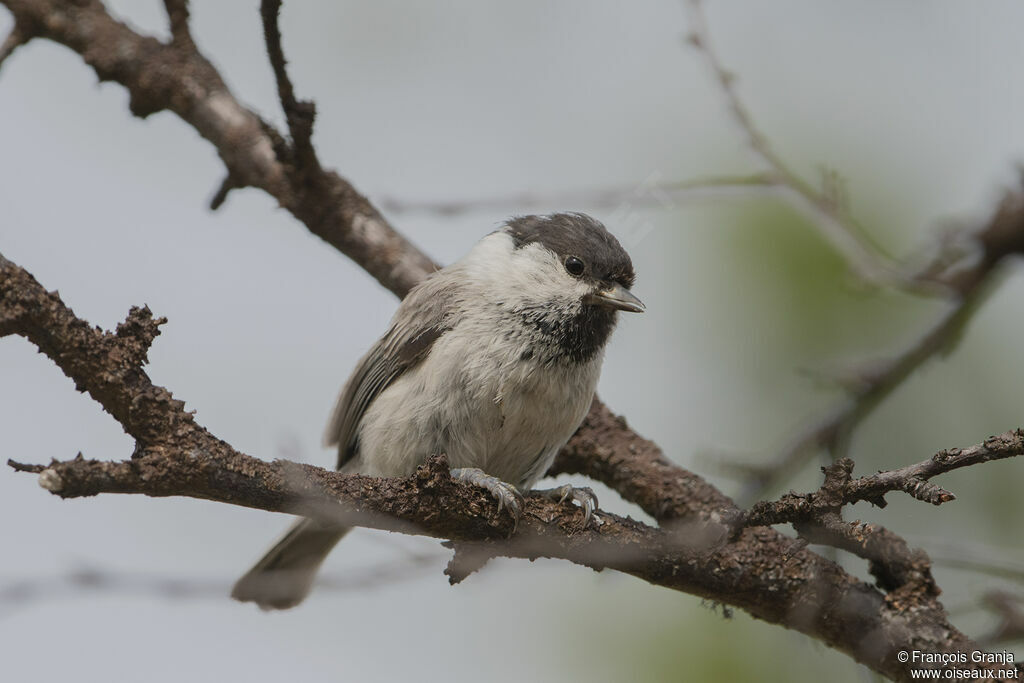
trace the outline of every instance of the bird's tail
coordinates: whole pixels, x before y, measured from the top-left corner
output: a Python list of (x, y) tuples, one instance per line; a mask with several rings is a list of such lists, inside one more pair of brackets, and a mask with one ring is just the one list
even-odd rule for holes
[(235, 583), (231, 594), (234, 599), (245, 602), (256, 602), (263, 610), (287, 609), (298, 605), (310, 592), (317, 571), (329, 552), (350, 529), (349, 527), (327, 525), (308, 519), (302, 519), (293, 525), (281, 540), (272, 547), (254, 567)]

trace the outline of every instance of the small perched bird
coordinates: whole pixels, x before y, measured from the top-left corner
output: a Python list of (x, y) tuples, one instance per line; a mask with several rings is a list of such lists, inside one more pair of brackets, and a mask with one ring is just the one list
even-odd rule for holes
[[(427, 277), (402, 300), (387, 332), (359, 362), (342, 391), (325, 434), (326, 446), (338, 446), (338, 471), (376, 476), (407, 477), (432, 454), (447, 454), (453, 476), (485, 488), (518, 519), (521, 494), (543, 477), (556, 455), (579, 426), (591, 404), (602, 365), (604, 349), (620, 311), (642, 312), (645, 306), (629, 291), (635, 279), (631, 258), (601, 223), (579, 212), (515, 218), (481, 240), (463, 259)], [(304, 519), (298, 522), (234, 587), (232, 597), (271, 609), (287, 609), (306, 598), (321, 562), (349, 528)], [(546, 493), (580, 503), (588, 521), (597, 501), (588, 490), (563, 487)]]

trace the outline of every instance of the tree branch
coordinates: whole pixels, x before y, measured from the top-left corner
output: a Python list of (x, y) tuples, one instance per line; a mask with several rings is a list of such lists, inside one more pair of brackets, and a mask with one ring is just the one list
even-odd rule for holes
[(689, 42), (703, 55), (725, 101), (728, 113), (747, 139), (750, 148), (763, 164), (768, 167), (775, 184), (787, 193), (793, 206), (807, 215), (819, 229), (821, 233), (845, 259), (851, 270), (866, 282), (918, 289), (920, 284), (900, 274), (893, 261), (870, 242), (866, 233), (856, 222), (846, 209), (845, 192), (835, 173), (824, 173), (824, 189), (818, 190), (798, 175), (772, 148), (767, 138), (757, 127), (752, 116), (735, 89), (735, 75), (726, 69), (717, 53), (713, 50), (701, 0), (688, 0), (690, 27)]
[[(166, 109), (176, 113), (216, 147), (229, 172), (211, 203), (219, 207), (231, 188), (258, 187), (276, 198), (313, 232), (344, 253), (400, 298), (438, 266), (389, 225), (377, 210), (346, 181), (331, 171), (319, 171), (312, 180), (278, 157), (285, 143), (278, 132), (235, 100), (212, 65), (191, 45), (167, 44), (139, 35), (111, 17), (99, 2), (81, 6), (55, 0), (1, 0), (24, 25), (40, 25), (39, 35), (63, 44), (80, 54), (101, 79), (119, 81), (130, 93), (132, 111), (140, 116)], [(627, 429), (622, 429), (622, 439), (640, 438)], [(284, 73), (285, 98), (292, 89)]]
[(554, 206), (584, 206), (596, 209), (612, 210), (625, 206), (646, 206), (660, 208), (672, 208), (679, 203), (728, 197), (745, 198), (777, 193), (779, 189), (768, 174), (745, 175), (710, 177), (678, 182), (646, 181), (632, 187), (608, 187), (593, 189), (571, 190), (535, 193), (531, 192), (482, 198), (471, 198), (444, 200), (417, 200), (395, 197), (382, 197), (377, 203), (386, 211), (396, 213), (424, 212), (447, 216), (454, 216), (472, 212), (545, 211)]
[[(178, 601), (182, 599), (204, 599), (223, 600), (230, 592), (233, 581), (215, 577), (187, 577), (123, 571), (88, 566), (75, 568), (56, 576), (38, 576), (0, 583), (0, 620), (17, 609), (41, 602), (64, 599), (68, 597), (93, 594), (129, 595)], [(371, 566), (348, 570), (340, 574), (320, 576), (316, 581), (318, 591), (340, 592), (368, 590), (423, 576), (426, 571), (435, 569), (443, 563), (442, 557), (435, 553), (405, 553), (400, 562), (390, 560)]]
[(140, 34), (112, 18), (100, 2), (77, 3), (54, 0), (3, 0), (18, 24), (33, 27), (35, 35), (58, 42), (77, 52), (101, 79), (120, 82), (129, 92), (131, 112), (141, 118), (162, 110), (173, 111), (213, 144), (238, 187), (254, 187), (266, 191), (313, 232), (356, 262), (383, 285), (400, 296), (435, 268), (433, 262), (393, 229), (381, 215), (352, 185), (330, 170), (322, 172), (315, 183), (295, 184), (305, 179), (278, 158), (275, 150), (280, 136), (258, 116), (237, 101), (216, 70), (195, 47), (173, 42), (167, 44)]
[(290, 150), (293, 164), (304, 173), (313, 176), (320, 176), (319, 180), (324, 181), (323, 173), (311, 141), (316, 111), (315, 104), (311, 101), (300, 101), (295, 98), (293, 86), (287, 73), (286, 64), (278, 22), (281, 5), (281, 0), (261, 0), (261, 11), (265, 42), (277, 85), (279, 97), (291, 136), (292, 144)]
[(744, 475), (744, 488), (739, 497), (742, 503), (749, 504), (763, 497), (822, 449), (831, 453), (835, 460), (846, 454), (852, 433), (859, 424), (912, 373), (933, 357), (950, 354), (962, 338), (965, 328), (999, 282), (1003, 264), (1011, 257), (1024, 253), (1024, 178), (1020, 186), (1005, 193), (997, 208), (985, 223), (969, 236), (969, 242), (976, 247), (973, 259), (960, 259), (941, 268), (929, 267), (928, 277), (958, 296), (931, 329), (889, 360), (877, 363), (861, 372), (848, 397), (821, 418), (802, 428), (791, 438), (788, 446), (767, 461), (754, 466), (730, 464), (726, 467)]
[(966, 448), (946, 449), (938, 452), (931, 459), (909, 466), (852, 480), (853, 461), (843, 458), (824, 468), (825, 482), (817, 492), (808, 494), (789, 493), (774, 502), (760, 502), (739, 515), (733, 534), (743, 527), (789, 523), (807, 542), (827, 545), (843, 549), (870, 561), (869, 568), (881, 587), (890, 592), (889, 599), (896, 593), (905, 596), (908, 590), (920, 590), (938, 596), (939, 591), (931, 576), (929, 559), (920, 551), (912, 551), (904, 539), (879, 526), (859, 522), (849, 523), (842, 521), (841, 508), (864, 499), (880, 507), (886, 506), (885, 493), (902, 491), (919, 500), (937, 505), (954, 500), (953, 494), (927, 480), (936, 476), (960, 468), (990, 461), (1024, 455), (1024, 430), (1018, 429), (988, 438), (985, 442)]
[(936, 596), (940, 593), (931, 575), (929, 558), (921, 551), (912, 551), (904, 539), (879, 526), (859, 522), (847, 523), (842, 518), (842, 508), (856, 496), (850, 493), (853, 462), (848, 459), (842, 459), (822, 469), (825, 476), (824, 483), (817, 492), (809, 494), (788, 494), (775, 503), (759, 503), (740, 515), (733, 533), (744, 527), (789, 522), (805, 541), (841, 549), (868, 560), (871, 573), (875, 576), (879, 585), (888, 592), (887, 600), (905, 600), (908, 595), (921, 594)]
[(164, 0), (165, 9), (168, 16), (173, 43), (181, 46), (187, 48), (195, 49), (190, 30), (190, 11), (188, 5), (188, 0)]
[(844, 494), (844, 499), (848, 504), (860, 500), (872, 501), (882, 507), (885, 503), (881, 496), (890, 491), (901, 490), (920, 500), (937, 505), (955, 499), (954, 495), (934, 485), (927, 484), (928, 480), (943, 473), (980, 463), (1024, 455), (1024, 430), (1018, 429), (987, 438), (984, 442), (965, 448), (944, 449), (935, 454), (931, 459), (896, 470), (879, 473), (852, 481)]
[(559, 454), (548, 472), (552, 476), (563, 473), (581, 474), (605, 484), (617, 492), (626, 500), (636, 504), (663, 525), (671, 522), (718, 520), (722, 511), (735, 510), (735, 504), (724, 494), (697, 475), (668, 460), (656, 444), (632, 431), (624, 418), (616, 415), (596, 398), (593, 405), (578, 430)]
[(562, 558), (594, 569), (613, 568), (652, 583), (746, 609), (754, 616), (811, 634), (884, 674), (904, 681), (910, 674), (895, 656), (900, 648), (942, 652), (972, 649), (973, 643), (949, 624), (941, 605), (928, 592), (903, 590), (896, 602), (795, 542), (768, 528), (745, 529), (731, 542), (717, 519), (735, 518), (740, 511), (705, 481), (668, 463), (652, 442), (625, 435), (625, 423), (598, 405), (559, 462), (571, 467), (573, 459), (590, 459), (595, 476), (622, 486), (651, 513), (676, 522), (659, 529), (601, 512), (600, 524), (580, 529), (580, 509), (530, 496), (518, 532), (510, 538), (512, 520), (497, 514), (495, 502), (480, 489), (452, 479), (444, 458), (433, 458), (409, 478), (387, 479), (348, 475), (286, 461), (266, 462), (238, 452), (203, 428), (165, 388), (154, 386), (141, 367), (160, 324), (146, 309), (135, 309), (113, 335), (76, 318), (55, 293), (48, 292), (21, 268), (0, 256), (0, 335), (20, 334), (31, 341), (115, 417), (138, 442), (132, 458), (118, 463), (76, 458), (39, 467), (10, 463), (17, 470), (38, 472), (41, 486), (65, 499), (107, 493), (139, 493), (152, 496), (185, 496), (351, 524), (445, 538), (470, 546), (480, 557)]
[[(881, 507), (886, 507), (885, 494), (895, 491), (902, 491), (921, 501), (939, 505), (956, 499), (955, 495), (939, 486), (928, 482), (931, 478), (960, 468), (991, 461), (1024, 455), (1024, 430), (1016, 429), (988, 438), (984, 442), (965, 448), (943, 449), (927, 460), (901, 468), (851, 480), (848, 476), (838, 481), (828, 481), (816, 494), (787, 494), (777, 501), (757, 503), (745, 513), (745, 524), (750, 525), (775, 524), (805, 519), (819, 509), (833, 509), (864, 500)], [(854, 461), (844, 458), (823, 469), (827, 474), (838, 469), (851, 473)]]

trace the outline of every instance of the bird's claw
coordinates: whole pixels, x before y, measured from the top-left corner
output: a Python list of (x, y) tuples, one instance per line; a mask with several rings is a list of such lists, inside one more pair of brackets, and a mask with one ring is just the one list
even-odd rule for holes
[(588, 526), (595, 510), (599, 507), (597, 496), (589, 487), (575, 487), (568, 484), (553, 489), (534, 491), (534, 493), (563, 504), (566, 500), (571, 500), (580, 506), (584, 512), (583, 529)]
[(479, 468), (459, 468), (451, 470), (452, 478), (486, 489), (497, 501), (499, 515), (503, 509), (507, 509), (514, 522), (513, 533), (517, 528), (525, 503), (522, 495), (516, 487), (496, 477), (487, 474)]

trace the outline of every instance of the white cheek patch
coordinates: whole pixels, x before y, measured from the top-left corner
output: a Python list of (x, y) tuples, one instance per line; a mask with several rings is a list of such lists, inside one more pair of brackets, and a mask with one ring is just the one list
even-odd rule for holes
[(476, 295), (486, 299), (498, 298), (511, 309), (518, 309), (554, 305), (575, 308), (590, 288), (586, 283), (569, 275), (557, 255), (539, 243), (532, 243), (516, 248), (513, 238), (506, 233), (499, 232), (486, 236), (459, 264)]
[(510, 263), (514, 272), (509, 274), (509, 281), (513, 281), (516, 298), (524, 305), (531, 306), (547, 302), (569, 305), (579, 301), (587, 291), (586, 285), (578, 279), (571, 276), (565, 269), (558, 256), (538, 243), (532, 243), (520, 248), (512, 253)]

